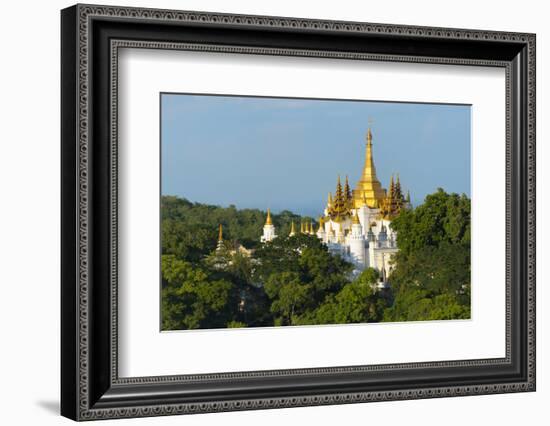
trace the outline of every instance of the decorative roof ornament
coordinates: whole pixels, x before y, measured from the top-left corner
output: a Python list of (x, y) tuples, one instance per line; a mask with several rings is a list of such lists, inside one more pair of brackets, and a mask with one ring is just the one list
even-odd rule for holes
[(295, 225), (293, 220), (291, 223), (291, 227), (290, 231), (289, 236), (294, 236), (296, 234), (295, 229)]
[(265, 225), (272, 225), (272, 221), (271, 217), (270, 210), (268, 207), (267, 212), (267, 216)]
[[(379, 213), (380, 217), (387, 220), (391, 220), (399, 214), (403, 208), (407, 207), (411, 203), (408, 200), (407, 202), (403, 196), (400, 181), (399, 175), (398, 173), (395, 182), (392, 174), (390, 182), (389, 190), (385, 198), (381, 204)], [(407, 197), (410, 200), (410, 192)]]
[(346, 207), (349, 211), (352, 207), (352, 201), (353, 203), (352, 193), (349, 184), (348, 176), (346, 174), (346, 177), (344, 189), (344, 196)]
[(330, 217), (334, 220), (338, 222), (344, 218), (349, 215), (348, 203), (346, 200), (346, 196), (341, 183), (340, 175), (338, 175), (335, 197), (333, 200), (333, 204), (332, 208), (330, 212)]
[(399, 174), (397, 174), (397, 179), (395, 185), (395, 190), (394, 197), (399, 209), (400, 210), (403, 206), (405, 202), (405, 199), (402, 192), (399, 176)]
[(218, 253), (225, 249), (225, 247), (223, 239), (223, 228), (221, 223), (220, 222), (219, 227), (218, 240), (216, 250)]
[(324, 231), (324, 219), (325, 218), (321, 217), (319, 219), (319, 227), (317, 232), (319, 233), (323, 233)]

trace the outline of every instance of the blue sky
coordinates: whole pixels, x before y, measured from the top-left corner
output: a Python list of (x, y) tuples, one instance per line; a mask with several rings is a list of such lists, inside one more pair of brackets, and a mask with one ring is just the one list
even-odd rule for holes
[(322, 212), (329, 191), (334, 191), (338, 173), (344, 178), (348, 174), (352, 188), (360, 176), (364, 160), (366, 132), (372, 119), (373, 152), (378, 178), (386, 189), (392, 173), (399, 173), (403, 189), (410, 191), (413, 204), (420, 204), (426, 195), (441, 187), (450, 192), (470, 194), (470, 106), (383, 102), (217, 96), (175, 94), (161, 94), (161, 177), (162, 195), (178, 195), (192, 201), (225, 206), (233, 204), (240, 208), (271, 208), (274, 212), (286, 209), (302, 214), (316, 216)]

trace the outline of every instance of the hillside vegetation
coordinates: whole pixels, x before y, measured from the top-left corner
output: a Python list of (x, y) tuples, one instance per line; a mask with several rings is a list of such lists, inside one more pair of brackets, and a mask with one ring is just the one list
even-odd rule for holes
[[(448, 319), (470, 318), (470, 201), (465, 195), (447, 194), (441, 189), (427, 197), (424, 203), (414, 209), (404, 211), (392, 224), (398, 235), (399, 252), (396, 256), (390, 291), (377, 291), (374, 285), (379, 277), (375, 270), (368, 268), (357, 276), (352, 276), (352, 265), (337, 256), (331, 255), (317, 237), (304, 234), (288, 237), (292, 220), (299, 231), (301, 221), (314, 221), (287, 211), (271, 215), (279, 237), (269, 244), (259, 243), (267, 212), (254, 209), (238, 209), (233, 206), (223, 207), (194, 203), (178, 197), (164, 196), (161, 201), (162, 277), (162, 328), (167, 330), (180, 329), (270, 326)], [(216, 251), (219, 224), (223, 225), (224, 246)], [(240, 245), (253, 250), (251, 256), (238, 249)]]

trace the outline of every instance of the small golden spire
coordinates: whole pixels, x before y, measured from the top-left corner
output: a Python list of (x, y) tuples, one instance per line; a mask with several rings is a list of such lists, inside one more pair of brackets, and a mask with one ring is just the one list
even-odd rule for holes
[(219, 224), (219, 232), (218, 241), (221, 242), (223, 241), (223, 231), (222, 224)]
[(317, 232), (320, 233), (318, 232), (323, 232), (324, 230), (324, 221), (323, 217), (320, 217), (319, 220), (319, 227)]
[(392, 174), (391, 176), (389, 188), (387, 197), (390, 201), (394, 199), (395, 195), (395, 190), (394, 175)]
[(291, 223), (291, 228), (289, 236), (294, 236), (295, 234), (295, 225), (293, 220)]
[(360, 224), (360, 221), (357, 213), (354, 215), (352, 215), (352, 224), (357, 225), (355, 224)]
[(302, 233), (303, 235), (304, 231), (304, 223), (305, 222), (301, 221), (301, 224), (300, 233)]
[(331, 217), (336, 220), (342, 216), (346, 216), (348, 213), (348, 207), (345, 193), (342, 187), (340, 175), (338, 175), (336, 188), (336, 192), (335, 197), (333, 201), (333, 205)]
[(265, 225), (272, 225), (272, 221), (269, 207), (267, 210), (267, 217)]
[(313, 225), (311, 220), (310, 219), (309, 224), (308, 233), (311, 234), (315, 233), (313, 231)]
[(346, 175), (346, 177), (344, 189), (344, 198), (346, 206), (348, 213), (352, 206), (352, 199), (353, 201), (352, 192), (349, 183), (348, 175)]

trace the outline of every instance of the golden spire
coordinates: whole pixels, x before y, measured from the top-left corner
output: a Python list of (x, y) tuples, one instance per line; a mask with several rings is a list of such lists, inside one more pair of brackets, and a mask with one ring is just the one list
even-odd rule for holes
[(309, 224), (309, 232), (310, 234), (314, 234), (314, 231), (312, 222), (310, 219)]
[(293, 220), (291, 223), (291, 227), (289, 236), (294, 236), (295, 234), (295, 225)]
[(269, 207), (267, 210), (267, 217), (265, 225), (272, 225), (272, 221)]
[(397, 174), (397, 178), (394, 190), (394, 197), (396, 201), (397, 206), (397, 210), (400, 211), (403, 206), (405, 202), (405, 198), (403, 195), (399, 177), (399, 174)]
[(329, 217), (332, 213), (333, 204), (333, 200), (332, 193), (330, 192), (328, 193), (327, 204), (327, 208), (326, 206), (327, 211), (327, 215), (329, 215)]
[(384, 197), (384, 193), (380, 183), (376, 175), (376, 171), (373, 158), (372, 147), (372, 133), (369, 126), (366, 139), (367, 139), (365, 158), (365, 161), (361, 177), (354, 191), (354, 208), (358, 208), (366, 204), (368, 207), (375, 208), (377, 207)]
[(323, 232), (324, 230), (324, 221), (323, 217), (320, 217), (319, 220), (319, 227), (317, 232)]
[(333, 201), (333, 206), (331, 210), (331, 218), (337, 221), (348, 214), (348, 204), (346, 200), (346, 196), (342, 187), (341, 182), (340, 175), (338, 175), (335, 197)]
[(301, 226), (300, 233), (302, 233), (303, 235), (304, 231), (304, 223), (305, 222), (301, 221)]
[(223, 240), (223, 230), (221, 222), (219, 225), (219, 232), (217, 245), (216, 250), (216, 252), (219, 252), (225, 248), (225, 246)]
[(358, 213), (354, 214), (356, 215), (352, 215), (352, 224), (356, 225), (357, 224), (361, 225), (360, 224), (360, 221), (358, 215)]
[(352, 201), (352, 196), (351, 189), (350, 189), (348, 176), (346, 174), (346, 177), (344, 189), (344, 197), (347, 210), (348, 208), (349, 210), (352, 206), (351, 207)]

